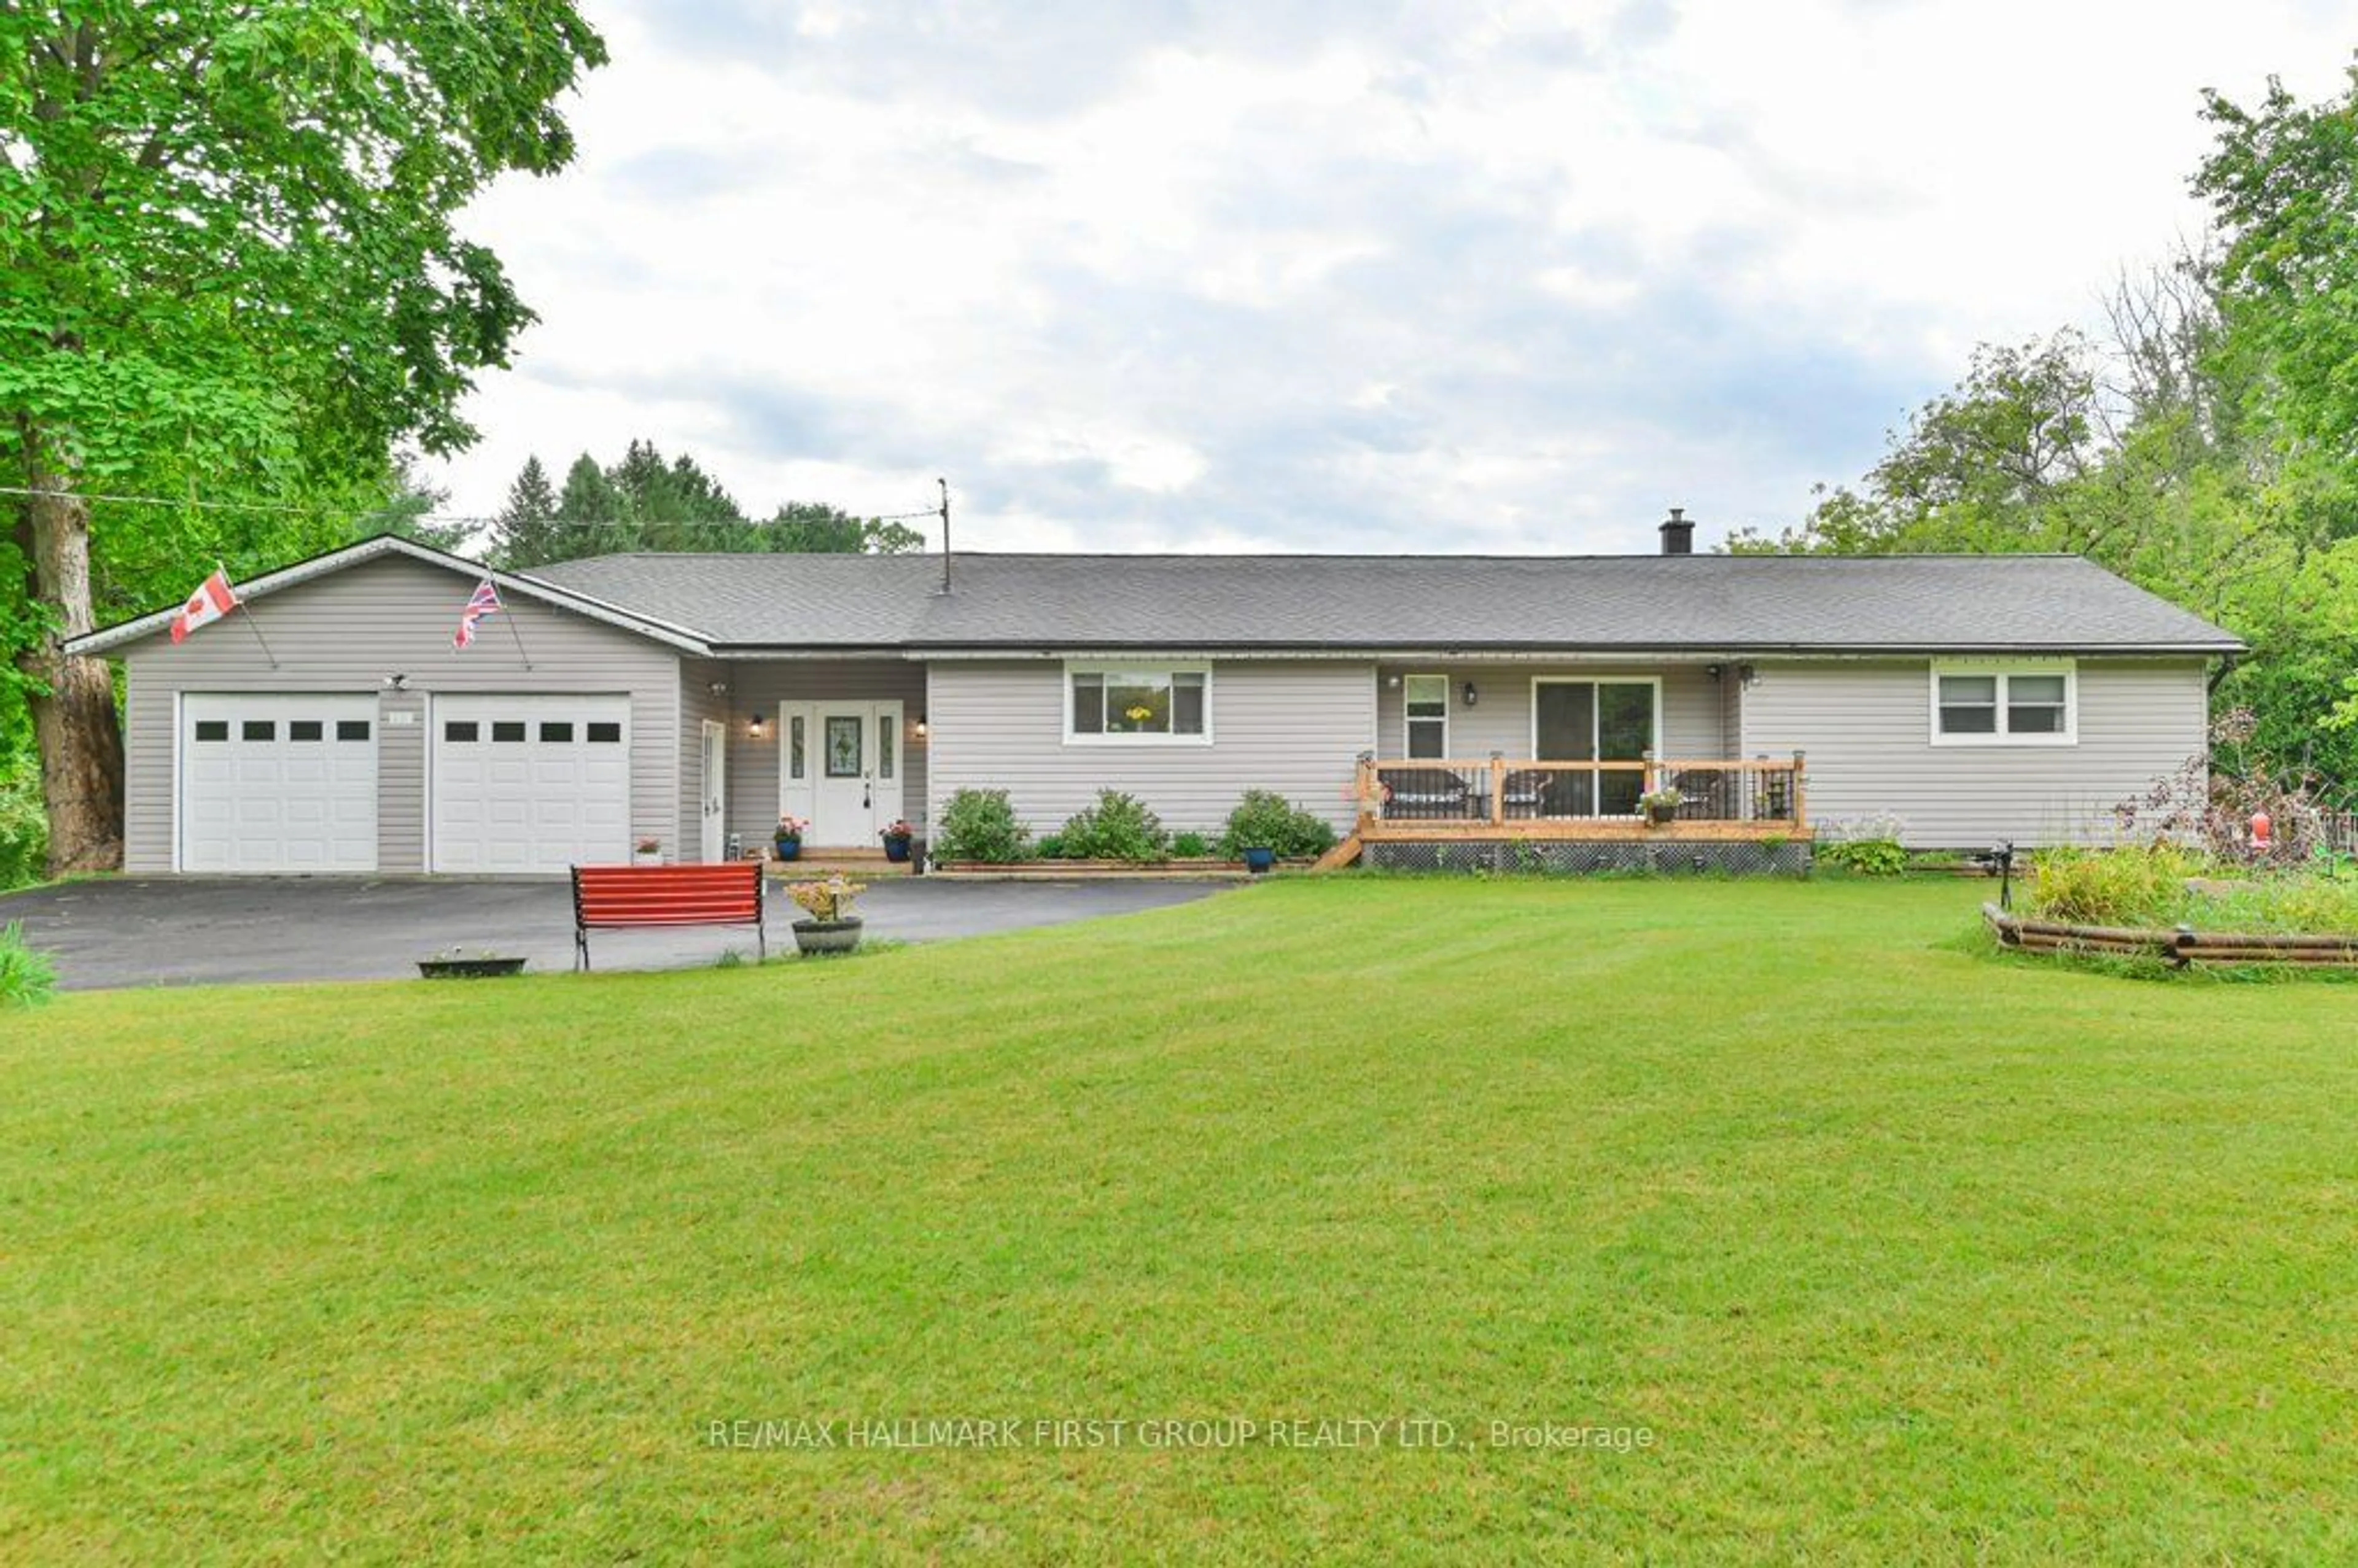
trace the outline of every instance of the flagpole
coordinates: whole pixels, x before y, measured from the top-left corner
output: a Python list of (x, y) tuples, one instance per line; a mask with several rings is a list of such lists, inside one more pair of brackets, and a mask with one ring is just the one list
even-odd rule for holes
[(503, 600), (502, 609), (505, 613), (522, 661), (526, 671), (531, 671), (534, 667), (524, 644), (514, 612), (507, 608)]
[[(249, 601), (242, 596), (237, 599), (235, 608), (244, 611), (247, 624), (255, 636), (273, 669), (281, 667), (261, 630)], [(217, 571), (227, 582), (225, 567), (217, 560)]]

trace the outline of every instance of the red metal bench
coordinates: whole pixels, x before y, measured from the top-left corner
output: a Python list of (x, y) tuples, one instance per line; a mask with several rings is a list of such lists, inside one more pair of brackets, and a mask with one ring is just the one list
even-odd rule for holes
[(577, 970), (590, 968), (588, 938), (590, 930), (699, 925), (754, 926), (760, 956), (766, 959), (763, 866), (752, 860), (706, 865), (640, 866), (575, 866), (571, 871), (577, 933)]

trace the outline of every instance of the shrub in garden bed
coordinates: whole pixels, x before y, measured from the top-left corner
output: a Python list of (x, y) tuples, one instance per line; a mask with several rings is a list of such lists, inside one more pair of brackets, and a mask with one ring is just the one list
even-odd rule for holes
[(1219, 845), (1220, 853), (1231, 859), (1240, 858), (1246, 849), (1265, 847), (1282, 858), (1315, 857), (1324, 853), (1336, 842), (1334, 829), (1325, 819), (1295, 805), (1277, 791), (1249, 789), (1228, 816)]
[(1141, 801), (1123, 792), (1101, 789), (1094, 805), (1067, 819), (1056, 836), (1064, 858), (1143, 863), (1167, 859), (1171, 841), (1158, 816)]
[(945, 805), (931, 846), (933, 856), (942, 861), (968, 861), (997, 864), (1011, 863), (1025, 858), (1028, 833), (1015, 815), (1006, 790), (961, 789), (954, 793)]

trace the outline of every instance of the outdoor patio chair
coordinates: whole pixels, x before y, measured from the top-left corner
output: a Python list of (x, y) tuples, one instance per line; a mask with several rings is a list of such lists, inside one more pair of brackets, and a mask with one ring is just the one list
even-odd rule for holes
[(1387, 818), (1433, 819), (1456, 819), (1469, 816), (1470, 787), (1455, 771), (1443, 768), (1395, 768), (1379, 770), (1379, 780), (1386, 792), (1383, 813)]
[(1531, 817), (1542, 815), (1551, 776), (1546, 770), (1516, 770), (1506, 774), (1502, 782), (1501, 795), (1506, 815), (1511, 817)]

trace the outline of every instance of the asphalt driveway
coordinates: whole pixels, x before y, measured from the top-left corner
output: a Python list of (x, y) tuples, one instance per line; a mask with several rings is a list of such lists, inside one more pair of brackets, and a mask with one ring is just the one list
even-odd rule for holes
[[(451, 946), (525, 955), (532, 971), (570, 968), (574, 958), (570, 887), (563, 881), (353, 879), (100, 879), (0, 897), (0, 924), (22, 922), (27, 942), (55, 957), (62, 988), (90, 989), (195, 983), (372, 979), (416, 976), (416, 958)], [(931, 878), (878, 880), (859, 901), (869, 937), (907, 941), (936, 940), (1068, 922), (1186, 903), (1220, 890), (1218, 883), (966, 881)], [(712, 964), (730, 948), (752, 957), (755, 944), (750, 928), (704, 927), (593, 933), (590, 954), (599, 969), (680, 968)], [(793, 953), (790, 903), (773, 894), (769, 919), (771, 953)]]

